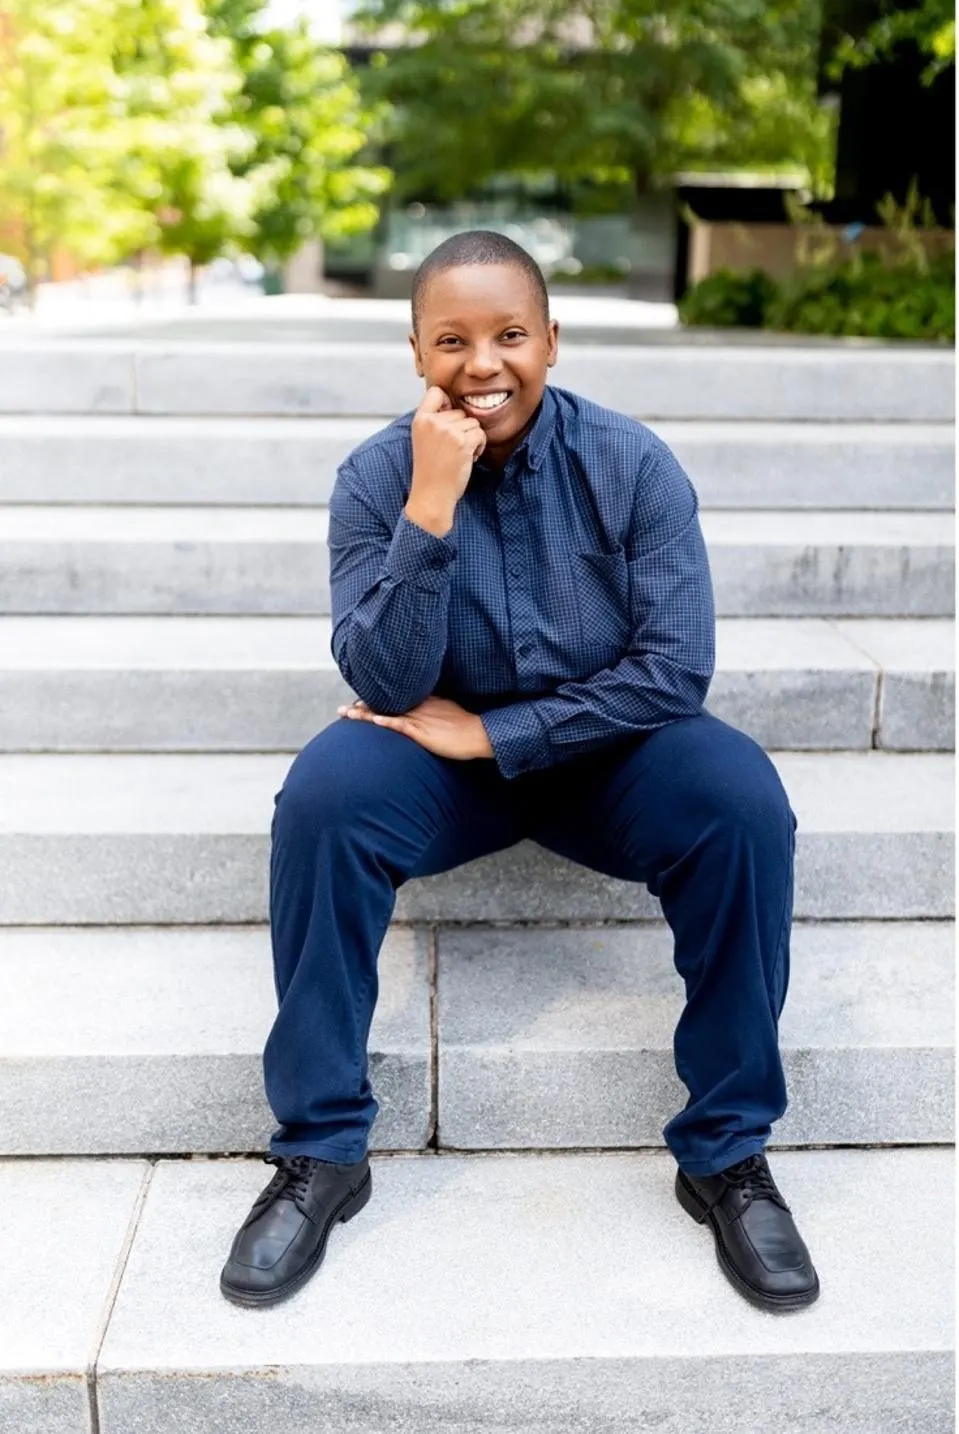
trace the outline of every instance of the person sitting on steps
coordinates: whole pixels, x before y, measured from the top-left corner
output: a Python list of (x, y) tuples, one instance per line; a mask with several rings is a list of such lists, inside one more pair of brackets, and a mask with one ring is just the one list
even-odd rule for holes
[(545, 382), (559, 348), (542, 272), (525, 250), (499, 234), (472, 230), (447, 239), (423, 262), (414, 282), (412, 349), (426, 392), (419, 406), (360, 445), (340, 466), (330, 504), (333, 656), (358, 699), (303, 748), (277, 797), (272, 829), (270, 919), (279, 1010), (263, 1054), (266, 1092), (278, 1124), (267, 1159), (277, 1170), (237, 1233), (220, 1279), (223, 1296), (243, 1305), (269, 1305), (299, 1289), (320, 1266), (333, 1224), (355, 1217), (371, 1197), (368, 1135), (379, 1108), (368, 1077), (367, 1042), (378, 991), (377, 960), (401, 885), (527, 840), (609, 876), (646, 884), (662, 904), (686, 998), (674, 1040), (676, 1067), (690, 1098), (662, 1131), (676, 1164), (675, 1193), (685, 1212), (712, 1231), (721, 1270), (742, 1296), (768, 1311), (795, 1311), (818, 1298), (819, 1278), (763, 1151), (788, 1102), (777, 1029), (787, 990), (796, 822), (775, 767), (754, 740), (702, 710), (714, 667), (715, 606), (694, 488), (669, 447), (644, 424)]

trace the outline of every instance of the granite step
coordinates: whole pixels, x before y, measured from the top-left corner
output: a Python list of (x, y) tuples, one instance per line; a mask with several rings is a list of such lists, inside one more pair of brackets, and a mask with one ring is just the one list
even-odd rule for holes
[[(359, 1434), (576, 1434), (656, 1428), (662, 1434), (765, 1434), (780, 1427), (786, 1388), (791, 1421), (806, 1434), (952, 1434), (953, 1154), (942, 1149), (780, 1151), (770, 1165), (814, 1257), (823, 1292), (814, 1307), (776, 1320), (750, 1306), (730, 1287), (717, 1265), (710, 1233), (692, 1222), (674, 1199), (674, 1161), (664, 1153), (375, 1157), (372, 1200), (359, 1217), (334, 1232), (322, 1270), (294, 1299), (268, 1312), (237, 1311), (218, 1294), (218, 1274), (236, 1228), (269, 1174), (259, 1161), (7, 1162), (0, 1165), (0, 1201), (19, 1217), (0, 1226), (0, 1428), (7, 1434), (91, 1434), (90, 1389), (99, 1434), (222, 1434), (226, 1426), (250, 1434), (273, 1434), (278, 1426)], [(134, 1232), (114, 1304), (125, 1230)]]
[[(651, 926), (544, 929), (497, 927), (440, 928), (436, 934), (436, 1050), (431, 1035), (430, 929), (392, 926), (380, 956), (380, 992), (369, 1045), (373, 1085), (381, 1109), (370, 1137), (375, 1150), (422, 1149), (437, 1135), (440, 1147), (472, 1150), (660, 1147), (663, 1127), (688, 1099), (675, 1070), (671, 1039), (684, 1002), (667, 927)], [(262, 1048), (276, 1011), (268, 933), (263, 927), (0, 929), (0, 1155), (223, 1153), (262, 1151), (275, 1124), (262, 1093)], [(954, 1071), (952, 927), (940, 922), (799, 923), (793, 929), (789, 996), (779, 1026), (790, 1106), (772, 1134), (775, 1145), (949, 1142), (951, 1138)], [(430, 1096), (438, 1051), (438, 1106)]]
[[(0, 344), (0, 413), (307, 414), (330, 417), (405, 412), (421, 401), (424, 380), (417, 379), (406, 343), (135, 343), (85, 338), (34, 340), (12, 337)], [(856, 346), (795, 343), (780, 347), (700, 346), (612, 347), (586, 343), (564, 351), (552, 378), (559, 386), (641, 419), (746, 419), (871, 422), (948, 423), (955, 412), (953, 352), (947, 346)]]
[[(0, 751), (287, 751), (298, 748), (336, 716), (336, 706), (353, 696), (332, 662), (329, 619), (300, 617), (0, 616)], [(770, 748), (950, 750), (954, 739), (954, 623), (944, 619), (843, 620), (805, 619), (719, 619), (717, 626), (717, 670), (708, 697), (708, 709)]]
[[(268, 834), (275, 795), (292, 760), (288, 754), (10, 754), (0, 756), (0, 924), (247, 923), (266, 919)], [(953, 759), (944, 753), (902, 754), (875, 752), (852, 753), (772, 753), (798, 817), (796, 914), (820, 919), (927, 918), (951, 915), (953, 899)], [(527, 842), (444, 875), (409, 883), (399, 893), (396, 919), (412, 921), (580, 921), (648, 919), (658, 911), (643, 886), (613, 880), (570, 863)]]
[[(319, 343), (172, 342), (52, 338), (29, 340), (13, 336), (0, 343), (0, 411), (10, 413), (375, 416), (404, 412), (419, 403), (424, 385), (415, 375), (407, 346), (403, 342)], [(954, 353), (947, 345), (825, 345), (797, 343), (788, 345), (577, 346), (563, 350), (552, 380), (562, 387), (641, 419), (812, 421), (949, 422), (954, 416)]]
[[(0, 509), (0, 613), (136, 613), (321, 615), (329, 612), (326, 508), (9, 505)], [(702, 517), (719, 616), (949, 616), (954, 608), (954, 544), (952, 516), (935, 512), (703, 510)]]
[[(355, 446), (389, 421), (389, 414), (374, 418), (151, 417), (139, 415), (0, 415), (0, 503), (210, 504), (317, 505), (329, 500), (337, 466)], [(955, 436), (952, 423), (847, 423), (660, 420), (653, 425), (691, 476), (704, 507), (814, 509), (950, 509), (954, 499)]]

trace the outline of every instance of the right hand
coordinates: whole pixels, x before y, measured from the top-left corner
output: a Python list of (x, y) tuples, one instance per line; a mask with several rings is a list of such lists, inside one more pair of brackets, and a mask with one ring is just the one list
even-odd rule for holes
[(428, 389), (412, 421), (413, 471), (411, 492), (405, 509), (407, 516), (417, 523), (442, 537), (452, 526), (455, 508), (469, 481), (473, 464), (486, 447), (486, 437), (478, 420), (454, 408), (444, 389), (434, 385)]

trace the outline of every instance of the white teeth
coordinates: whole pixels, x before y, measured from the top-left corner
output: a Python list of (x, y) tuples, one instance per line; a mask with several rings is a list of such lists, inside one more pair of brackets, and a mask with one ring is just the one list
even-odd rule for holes
[(500, 406), (510, 397), (507, 392), (465, 396), (463, 401), (473, 407), (489, 410)]

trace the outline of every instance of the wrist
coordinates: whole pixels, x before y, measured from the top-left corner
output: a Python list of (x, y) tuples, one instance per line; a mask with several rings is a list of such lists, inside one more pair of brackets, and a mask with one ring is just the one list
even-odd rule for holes
[(423, 528), (439, 538), (445, 537), (452, 530), (455, 512), (455, 502), (451, 504), (433, 499), (425, 499), (412, 492), (403, 510), (408, 520)]
[(480, 716), (475, 716), (475, 743), (476, 747), (475, 756), (479, 758), (493, 758), (495, 754), (484, 724)]

